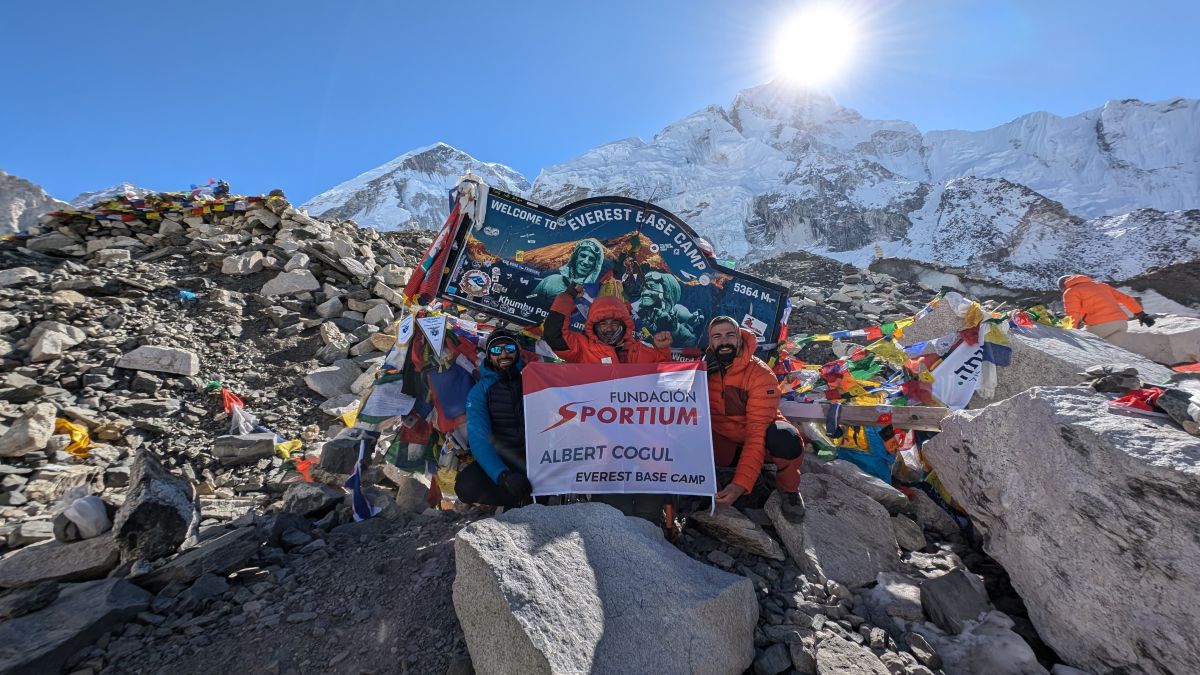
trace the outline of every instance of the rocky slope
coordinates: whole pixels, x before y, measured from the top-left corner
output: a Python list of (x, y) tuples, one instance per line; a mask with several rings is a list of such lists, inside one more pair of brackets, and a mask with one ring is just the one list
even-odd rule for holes
[(43, 188), (27, 180), (0, 170), (0, 234), (20, 232), (37, 223), (39, 218), (46, 213), (67, 207), (67, 204), (50, 196)]
[(481, 162), (467, 154), (444, 143), (435, 144), (408, 152), (387, 163), (327, 190), (304, 203), (301, 207), (316, 217), (352, 220), (361, 225), (385, 230), (438, 229), (445, 218), (448, 191), (468, 169), (481, 177), (490, 185), (515, 194), (528, 194), (530, 187), (528, 181), (517, 172), (501, 164)]

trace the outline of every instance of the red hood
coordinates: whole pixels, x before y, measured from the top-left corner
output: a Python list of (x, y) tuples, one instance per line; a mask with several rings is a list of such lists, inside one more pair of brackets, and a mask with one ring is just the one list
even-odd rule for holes
[(1088, 276), (1084, 275), (1072, 275), (1064, 283), (1064, 290), (1075, 286), (1087, 283), (1094, 283), (1094, 280)]
[(591, 305), (586, 323), (586, 331), (589, 336), (595, 338), (596, 334), (594, 328), (597, 322), (608, 319), (619, 319), (625, 324), (625, 332), (622, 341), (627, 343), (634, 339), (635, 329), (631, 314), (627, 304), (615, 296), (605, 296), (597, 298)]

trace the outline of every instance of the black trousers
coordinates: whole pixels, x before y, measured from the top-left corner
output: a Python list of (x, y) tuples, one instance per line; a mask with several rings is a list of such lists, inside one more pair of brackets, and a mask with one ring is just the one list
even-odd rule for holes
[(458, 473), (455, 485), (455, 491), (460, 500), (466, 503), (511, 508), (519, 505), (517, 499), (502, 486), (494, 482), (477, 462), (473, 462)]

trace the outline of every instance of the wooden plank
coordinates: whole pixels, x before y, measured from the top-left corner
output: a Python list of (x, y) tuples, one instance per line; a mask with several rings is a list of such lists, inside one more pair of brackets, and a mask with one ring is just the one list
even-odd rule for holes
[[(861, 406), (843, 405), (839, 420), (842, 424), (858, 426), (881, 426), (878, 421), (881, 414), (891, 414), (891, 424), (900, 429), (935, 431), (941, 431), (941, 421), (952, 413), (949, 409), (940, 407), (900, 406)], [(782, 414), (793, 422), (825, 422), (828, 403), (811, 402), (781, 401), (779, 407)]]

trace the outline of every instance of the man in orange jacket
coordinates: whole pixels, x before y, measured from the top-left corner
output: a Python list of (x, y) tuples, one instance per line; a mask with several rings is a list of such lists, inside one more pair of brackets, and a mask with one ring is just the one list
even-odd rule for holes
[(776, 376), (766, 363), (754, 356), (757, 343), (754, 333), (740, 327), (732, 317), (718, 316), (709, 323), (705, 358), (708, 368), (708, 389), (716, 466), (736, 466), (733, 481), (716, 494), (717, 505), (727, 506), (752, 490), (766, 460), (777, 466), (777, 487), (785, 495), (784, 508), (790, 515), (803, 513), (803, 506), (798, 493), (803, 444), (801, 433), (779, 412), (780, 393)]
[(1070, 275), (1059, 278), (1059, 285), (1063, 292), (1064, 311), (1073, 318), (1077, 327), (1082, 327), (1104, 339), (1128, 331), (1129, 314), (1147, 328), (1154, 325), (1154, 319), (1147, 314), (1136, 300), (1104, 283), (1098, 282), (1085, 275)]
[(672, 337), (668, 330), (654, 334), (654, 347), (649, 347), (636, 338), (634, 323), (628, 305), (617, 297), (607, 296), (598, 298), (591, 304), (583, 333), (571, 330), (568, 324), (575, 307), (575, 299), (583, 289), (579, 284), (573, 284), (556, 297), (543, 324), (543, 338), (559, 358), (571, 363), (653, 363), (670, 361)]

